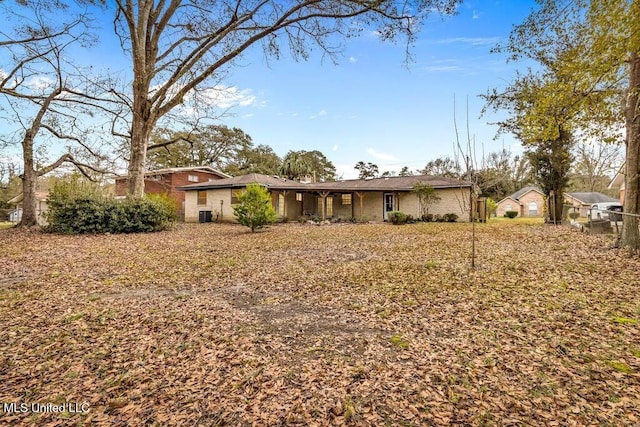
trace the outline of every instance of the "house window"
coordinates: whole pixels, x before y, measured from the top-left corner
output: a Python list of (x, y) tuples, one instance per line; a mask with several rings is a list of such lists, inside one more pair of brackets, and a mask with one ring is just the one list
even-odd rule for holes
[(239, 203), (238, 196), (242, 191), (243, 190), (231, 190), (231, 203), (232, 205), (237, 204)]
[(507, 204), (506, 206), (505, 204), (505, 211), (512, 211), (513, 209), (512, 210), (512, 206), (511, 204)]
[(194, 175), (188, 175), (188, 181), (193, 182), (199, 182), (199, 180), (198, 176)]
[(529, 216), (537, 216), (538, 214), (537, 203), (535, 202), (530, 202), (528, 206)]
[(324, 198), (320, 197), (318, 199), (318, 215), (322, 217), (323, 207), (323, 201), (326, 200), (325, 207), (326, 205), (326, 212), (324, 216), (329, 217), (333, 216), (333, 197), (328, 197)]
[(303, 194), (301, 192), (297, 192), (296, 195), (296, 201), (301, 202), (303, 199)]
[(342, 194), (341, 197), (342, 205), (351, 205), (352, 203), (352, 195), (350, 194)]
[(285, 197), (283, 194), (279, 194), (278, 197), (278, 215), (282, 217), (285, 215)]
[(205, 190), (199, 190), (197, 196), (197, 204), (200, 205), (206, 205), (207, 201), (207, 191)]

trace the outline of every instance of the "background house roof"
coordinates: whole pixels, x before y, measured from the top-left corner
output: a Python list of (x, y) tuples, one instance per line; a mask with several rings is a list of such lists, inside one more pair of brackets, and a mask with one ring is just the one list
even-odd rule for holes
[[(22, 202), (23, 200), (23, 193), (20, 193), (11, 199), (7, 201), (7, 203), (12, 204), (17, 204)], [(38, 190), (35, 194), (36, 196), (36, 200), (41, 201), (47, 200), (50, 193), (46, 192), (39, 192)]]
[[(145, 172), (145, 176), (161, 175), (166, 174), (182, 172), (205, 172), (213, 174), (220, 176), (224, 178), (229, 178), (232, 176), (213, 168), (209, 166), (192, 166), (190, 167), (181, 167), (167, 168), (152, 170)], [(121, 176), (115, 178), (117, 179), (125, 179), (128, 177), (125, 175)]]
[(576, 192), (572, 193), (564, 193), (574, 199), (584, 204), (591, 204), (600, 203), (615, 202), (619, 203), (619, 199), (614, 198), (604, 194), (597, 192)]
[(512, 199), (518, 200), (527, 193), (531, 191), (535, 191), (544, 194), (540, 188), (536, 186), (527, 186), (517, 191), (508, 197), (514, 198)]
[(425, 175), (363, 179), (306, 183), (302, 183), (283, 178), (259, 174), (250, 174), (204, 183), (200, 183), (179, 187), (180, 190), (202, 190), (209, 189), (243, 187), (251, 183), (258, 183), (272, 189), (285, 190), (318, 191), (411, 191), (414, 185), (418, 183), (424, 183), (430, 185), (434, 188), (449, 188), (472, 187), (472, 183), (451, 178)]

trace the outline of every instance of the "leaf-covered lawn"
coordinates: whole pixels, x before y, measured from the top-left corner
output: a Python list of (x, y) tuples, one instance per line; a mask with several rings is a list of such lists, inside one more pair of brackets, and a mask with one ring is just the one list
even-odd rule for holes
[(253, 235), (240, 226), (211, 224), (182, 225), (171, 231), (144, 235), (60, 236), (9, 230), (0, 233), (0, 403), (89, 403), (89, 413), (0, 413), (0, 424), (67, 425), (507, 425), (637, 425), (640, 421), (640, 262), (621, 251), (606, 249), (607, 239), (562, 227), (502, 223), (477, 226), (478, 269), (469, 270), (470, 224), (363, 225), (305, 226), (287, 223)]

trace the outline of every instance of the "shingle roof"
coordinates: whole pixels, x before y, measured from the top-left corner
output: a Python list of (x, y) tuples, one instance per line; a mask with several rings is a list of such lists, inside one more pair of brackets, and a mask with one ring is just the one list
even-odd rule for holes
[(472, 187), (472, 183), (451, 178), (423, 175), (366, 179), (361, 179), (307, 183), (302, 183), (278, 177), (259, 174), (251, 174), (179, 187), (180, 190), (202, 190), (209, 189), (243, 187), (250, 183), (259, 183), (271, 189), (313, 191), (411, 191), (414, 185), (418, 183), (428, 184), (435, 188), (449, 188)]
[(619, 203), (621, 200), (606, 195), (598, 192), (575, 192), (566, 194), (584, 204), (591, 204), (600, 203), (615, 202)]
[(539, 187), (535, 186), (527, 186), (517, 191), (509, 196), (510, 197), (516, 200), (519, 200), (522, 196), (531, 191), (536, 191), (542, 194), (543, 194), (542, 190)]

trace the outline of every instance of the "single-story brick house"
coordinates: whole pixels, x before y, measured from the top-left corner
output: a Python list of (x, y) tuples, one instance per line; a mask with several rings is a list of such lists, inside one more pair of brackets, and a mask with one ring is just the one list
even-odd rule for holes
[(542, 216), (544, 201), (544, 194), (539, 187), (531, 186), (527, 186), (504, 198), (497, 203), (496, 216), (500, 217), (504, 216), (506, 211), (517, 211), (519, 217), (538, 217)]
[[(194, 167), (179, 167), (162, 169), (149, 171), (145, 173), (145, 194), (166, 194), (176, 201), (178, 218), (184, 219), (185, 205), (185, 192), (178, 189), (178, 187), (196, 183), (202, 183), (221, 179), (230, 178), (230, 176), (213, 168), (206, 166), (198, 166)], [(125, 176), (120, 176), (115, 178), (115, 193), (116, 197), (123, 197), (127, 194), (128, 178)]]
[(185, 222), (226, 221), (235, 221), (232, 207), (237, 201), (237, 194), (245, 189), (248, 184), (257, 183), (266, 187), (272, 195), (273, 206), (280, 218), (295, 220), (301, 217), (336, 218), (344, 219), (355, 218), (365, 218), (372, 221), (385, 221), (389, 212), (398, 210), (414, 216), (419, 216), (419, 205), (417, 197), (412, 191), (413, 186), (420, 182), (431, 185), (442, 199), (429, 207), (429, 213), (436, 214), (455, 213), (461, 221), (468, 221), (470, 217), (469, 209), (473, 185), (469, 182), (448, 178), (422, 175), (418, 176), (394, 177), (323, 182), (298, 182), (279, 177), (257, 174), (251, 174), (179, 187), (180, 191), (185, 191)]
[(574, 192), (572, 193), (564, 193), (565, 204), (573, 206), (574, 210), (579, 211), (581, 217), (587, 217), (591, 206), (598, 203), (612, 203), (617, 204), (620, 200), (598, 192)]

